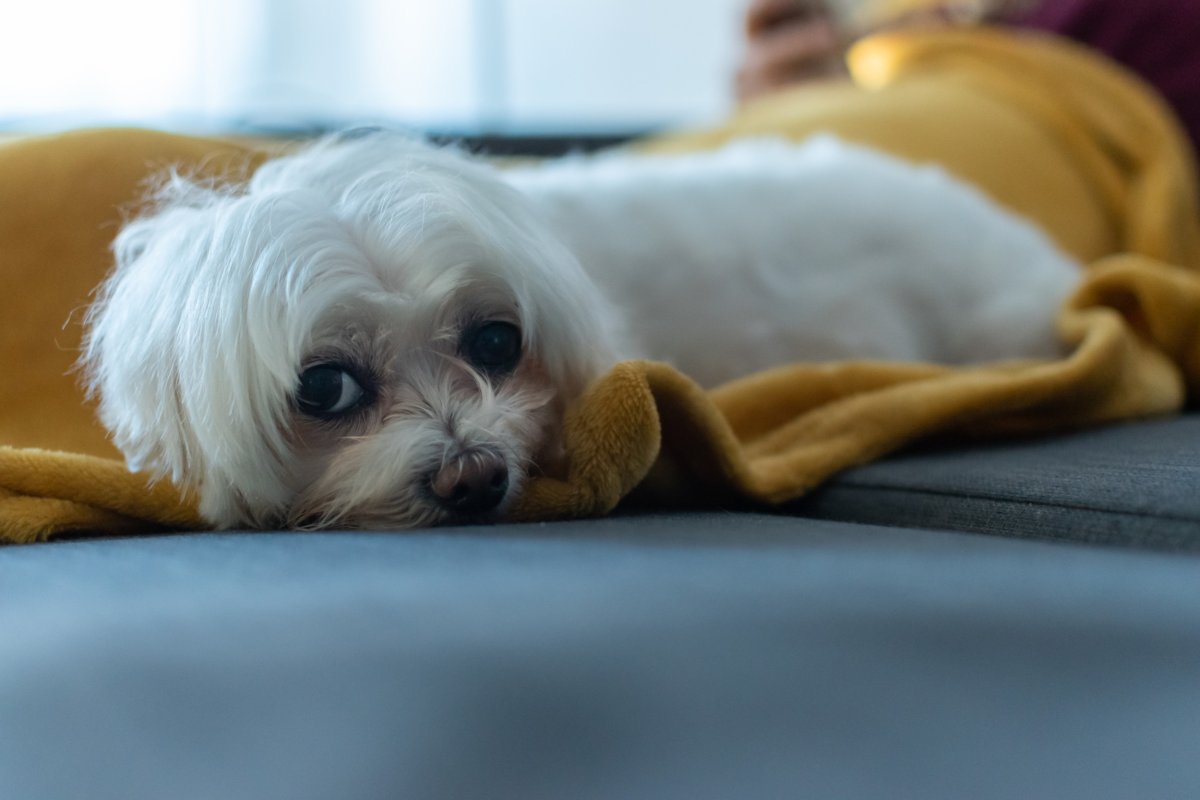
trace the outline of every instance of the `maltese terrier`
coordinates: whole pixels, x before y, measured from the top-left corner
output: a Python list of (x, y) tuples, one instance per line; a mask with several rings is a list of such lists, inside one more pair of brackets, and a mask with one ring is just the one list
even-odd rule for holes
[(394, 133), (334, 137), (267, 163), (245, 185), (214, 185), (168, 175), (152, 212), (126, 225), (113, 244), (117, 263), (90, 312), (82, 362), (102, 420), (133, 470), (149, 470), (199, 494), (201, 512), (216, 526), (393, 528), (497, 519), (531, 474), (560, 474), (564, 464), (558, 432), (564, 409), (620, 358), (665, 359), (705, 386), (791, 361), (866, 358), (962, 363), (1057, 354), (1054, 313), (1079, 278), (1079, 269), (1034, 228), (937, 169), (919, 167), (826, 137), (799, 145), (773, 140), (743, 141), (714, 152), (670, 157), (615, 153), (502, 170), (458, 152)]

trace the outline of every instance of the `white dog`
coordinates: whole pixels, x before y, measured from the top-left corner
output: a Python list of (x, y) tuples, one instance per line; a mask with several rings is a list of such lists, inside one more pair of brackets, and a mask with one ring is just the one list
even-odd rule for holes
[(665, 157), (612, 154), (502, 172), (453, 150), (383, 133), (336, 137), (265, 164), (246, 185), (210, 187), (171, 175), (154, 212), (125, 226), (115, 242), (116, 268), (90, 313), (83, 362), (104, 423), (134, 469), (149, 469), (199, 493), (202, 513), (216, 526), (401, 527), (498, 518), (530, 472), (560, 467), (558, 428), (564, 407), (621, 357), (665, 358), (706, 385), (790, 361), (864, 357), (953, 363), (1056, 354), (1053, 316), (1080, 273), (1042, 234), (943, 173), (824, 138), (802, 145), (750, 140), (707, 154)]

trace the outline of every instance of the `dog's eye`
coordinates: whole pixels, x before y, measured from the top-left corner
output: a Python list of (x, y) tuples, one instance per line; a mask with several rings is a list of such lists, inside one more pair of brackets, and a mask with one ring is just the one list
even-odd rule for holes
[(337, 416), (353, 409), (362, 404), (367, 396), (366, 392), (348, 371), (336, 365), (318, 365), (305, 370), (300, 377), (300, 385), (297, 397), (298, 403), (303, 412), (316, 416)]
[(471, 364), (490, 374), (501, 374), (511, 372), (520, 360), (522, 352), (521, 332), (515, 325), (501, 321), (490, 321), (469, 329), (466, 333), (461, 346), (462, 354)]

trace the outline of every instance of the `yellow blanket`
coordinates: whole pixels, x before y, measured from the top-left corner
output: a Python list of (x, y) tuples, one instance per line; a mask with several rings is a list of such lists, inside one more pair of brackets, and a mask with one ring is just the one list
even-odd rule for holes
[[(535, 479), (514, 508), (517, 519), (603, 515), (635, 491), (642, 502), (679, 504), (725, 498), (771, 503), (795, 499), (836, 472), (934, 434), (980, 437), (1048, 432), (1179, 410), (1189, 398), (1200, 397), (1200, 225), (1192, 156), (1169, 112), (1138, 81), (1078, 48), (1055, 41), (980, 31), (882, 35), (860, 43), (850, 58), (855, 83), (778, 94), (742, 111), (725, 126), (646, 142), (646, 150), (667, 151), (713, 146), (736, 135), (772, 133), (800, 138), (822, 130), (921, 162), (938, 162), (1039, 223), (1089, 268), (1084, 284), (1061, 312), (1058, 326), (1071, 354), (1056, 362), (1007, 364), (958, 369), (929, 365), (858, 362), (780, 367), (706, 392), (661, 363), (627, 362), (599, 381), (570, 413), (565, 435), (571, 465), (567, 480)], [(191, 503), (167, 486), (124, 471), (71, 374), (88, 294), (108, 267), (106, 248), (122, 215), (136, 203), (145, 176), (170, 163), (217, 174), (245, 174), (263, 155), (228, 143), (136, 131), (93, 131), (0, 144), (0, 349), (7, 367), (0, 398), (0, 539), (27, 543), (52, 536), (203, 527)]]

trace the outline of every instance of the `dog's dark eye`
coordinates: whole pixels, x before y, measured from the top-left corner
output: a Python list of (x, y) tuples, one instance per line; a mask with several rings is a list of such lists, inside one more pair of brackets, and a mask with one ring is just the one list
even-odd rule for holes
[(297, 399), (300, 409), (309, 415), (327, 417), (340, 415), (363, 404), (367, 397), (367, 393), (347, 370), (336, 365), (318, 365), (305, 370), (300, 377), (300, 383)]
[(502, 374), (510, 372), (517, 366), (522, 354), (522, 342), (521, 331), (515, 325), (501, 321), (490, 321), (468, 329), (463, 339), (461, 347), (462, 355), (474, 366), (489, 374)]

